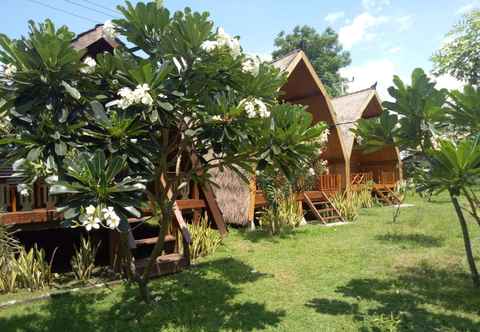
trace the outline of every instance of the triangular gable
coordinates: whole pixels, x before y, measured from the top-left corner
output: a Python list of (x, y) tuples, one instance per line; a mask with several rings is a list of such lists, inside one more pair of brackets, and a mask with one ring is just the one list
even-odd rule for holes
[(332, 137), (329, 141), (328, 145), (323, 157), (328, 160), (335, 160), (344, 162), (347, 160), (344, 146), (340, 136), (339, 128), (335, 125), (337, 121), (330, 98), (324, 86), (308, 58), (304, 52), (300, 50), (296, 50), (273, 62), (274, 66), (287, 73), (288, 77), (288, 81), (281, 89), (283, 93), (282, 99), (288, 102), (309, 106), (308, 110), (313, 115), (315, 122), (323, 121), (329, 124)]
[(356, 125), (361, 118), (371, 118), (380, 115), (383, 110), (380, 99), (375, 89), (369, 88), (338, 97), (333, 99), (332, 102), (337, 121), (337, 126), (339, 130), (348, 156), (350, 159), (355, 141), (355, 134), (351, 131)]

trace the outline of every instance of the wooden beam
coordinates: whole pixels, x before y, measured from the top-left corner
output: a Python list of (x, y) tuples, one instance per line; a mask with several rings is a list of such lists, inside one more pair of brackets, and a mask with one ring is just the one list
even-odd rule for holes
[(208, 208), (209, 208), (217, 228), (222, 236), (226, 236), (228, 233), (222, 214), (212, 190), (211, 186), (208, 184), (204, 184), (201, 189), (202, 189)]

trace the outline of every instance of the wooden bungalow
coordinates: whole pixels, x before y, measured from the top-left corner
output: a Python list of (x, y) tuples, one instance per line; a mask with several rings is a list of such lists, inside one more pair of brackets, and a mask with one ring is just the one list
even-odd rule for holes
[[(331, 127), (326, 150), (318, 157), (328, 161), (328, 170), (327, 174), (320, 176), (314, 191), (298, 194), (298, 200), (299, 204), (311, 210), (315, 217), (323, 222), (340, 220), (338, 212), (332, 205), (329, 198), (330, 194), (340, 191), (347, 186), (350, 175), (345, 150), (339, 130), (336, 125), (337, 121), (329, 95), (304, 52), (300, 50), (296, 50), (274, 61), (273, 65), (287, 74), (288, 80), (281, 90), (281, 101), (291, 103), (304, 105), (313, 116), (314, 124), (323, 121)], [(249, 185), (246, 184), (230, 171), (225, 171), (214, 175), (219, 186), (215, 191), (221, 208), (227, 223), (239, 225), (247, 225), (252, 223), (255, 217), (255, 210), (266, 206), (266, 200), (253, 179)]]
[[(10, 226), (15, 230), (20, 231), (16, 235), (26, 247), (36, 244), (46, 249), (49, 256), (58, 247), (55, 261), (60, 260), (65, 267), (73, 253), (73, 244), (79, 241), (82, 231), (78, 229), (64, 229), (61, 224), (62, 216), (55, 210), (55, 200), (48, 195), (48, 186), (41, 181), (34, 185), (33, 195), (23, 198), (17, 191), (16, 187), (23, 179), (14, 177), (11, 167), (2, 167), (0, 171), (0, 224)], [(190, 263), (188, 245), (191, 241), (184, 215), (191, 217), (192, 222), (200, 222), (202, 215), (207, 214), (214, 227), (218, 229), (222, 236), (228, 233), (220, 210), (211, 187), (192, 184), (185, 191), (184, 197), (176, 202), (174, 209), (175, 219), (172, 228), (166, 237), (164, 254), (157, 259), (157, 268), (155, 273), (162, 274), (175, 272)], [(72, 47), (79, 50), (86, 50), (85, 56), (95, 57), (98, 53), (113, 52), (114, 48), (118, 47), (123, 44), (117, 40), (111, 40), (104, 37), (102, 25), (97, 25), (92, 29), (78, 35), (76, 39), (72, 41)], [(128, 222), (141, 227), (134, 227), (133, 237), (130, 241), (140, 269), (145, 262), (141, 258), (147, 256), (157, 241), (158, 230), (144, 222), (146, 218), (140, 219), (132, 219)], [(98, 258), (103, 263), (114, 263), (118, 250), (118, 233), (105, 230), (99, 230), (91, 235), (102, 243)]]
[(386, 203), (399, 203), (393, 192), (396, 186), (403, 178), (401, 161), (399, 151), (395, 146), (389, 145), (378, 151), (371, 153), (365, 153), (360, 147), (353, 131), (352, 130), (356, 125), (360, 119), (367, 119), (379, 116), (383, 111), (381, 101), (374, 87), (351, 93), (332, 99), (332, 102), (337, 120), (337, 125), (340, 130), (340, 134), (346, 150), (348, 163), (350, 170), (350, 181), (349, 186), (353, 189), (360, 185), (370, 181), (373, 183), (373, 188), (374, 192), (380, 199)]

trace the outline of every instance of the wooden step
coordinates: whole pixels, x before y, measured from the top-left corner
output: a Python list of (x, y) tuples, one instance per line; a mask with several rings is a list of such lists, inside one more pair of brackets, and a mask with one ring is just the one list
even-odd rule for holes
[[(171, 274), (179, 272), (185, 268), (188, 265), (186, 257), (182, 255), (177, 253), (159, 256), (156, 260), (154, 268), (152, 269), (151, 276), (157, 276)], [(136, 269), (141, 274), (146, 267), (148, 263), (148, 259), (142, 259), (135, 261)]]
[[(149, 238), (139, 239), (135, 240), (135, 244), (138, 246), (140, 246), (153, 245), (157, 243), (158, 239), (158, 237), (151, 237), (153, 238)], [(176, 240), (176, 238), (172, 235), (168, 235), (166, 236), (165, 237), (165, 242), (172, 242)]]
[(324, 209), (318, 209), (317, 208), (318, 212), (322, 213), (323, 212), (331, 212), (336, 210), (333, 208), (326, 208)]

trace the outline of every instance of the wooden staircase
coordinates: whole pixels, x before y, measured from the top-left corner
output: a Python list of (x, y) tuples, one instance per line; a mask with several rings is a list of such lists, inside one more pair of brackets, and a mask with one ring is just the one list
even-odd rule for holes
[(317, 220), (324, 224), (332, 223), (337, 222), (345, 222), (345, 221), (341, 214), (330, 199), (328, 194), (324, 192), (320, 192), (320, 197), (314, 197), (319, 196), (305, 191), (304, 196), (304, 200), (312, 213), (314, 214)]
[(398, 205), (402, 203), (402, 200), (397, 195), (394, 191), (387, 186), (378, 186), (374, 187), (374, 193), (377, 197), (383, 204), (390, 205)]
[[(155, 276), (165, 275), (179, 272), (190, 265), (190, 255), (189, 248), (191, 241), (190, 235), (188, 231), (188, 227), (183, 217), (181, 210), (176, 203), (174, 209), (175, 215), (174, 222), (170, 231), (165, 237), (164, 248), (164, 253), (157, 257), (154, 267), (151, 274)], [(158, 240), (158, 236), (153, 235), (156, 233), (146, 231), (140, 232), (137, 229), (133, 231), (134, 241), (134, 248), (135, 265), (138, 272), (141, 273), (147, 266), (150, 254)], [(182, 240), (182, 245), (180, 245), (180, 236)]]

